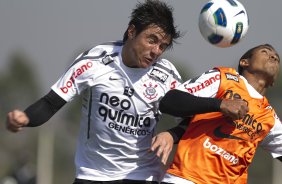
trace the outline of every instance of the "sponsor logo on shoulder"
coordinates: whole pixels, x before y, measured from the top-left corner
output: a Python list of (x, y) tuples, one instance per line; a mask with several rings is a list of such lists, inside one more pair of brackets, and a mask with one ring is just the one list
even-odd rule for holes
[(225, 75), (226, 75), (227, 80), (233, 80), (237, 82), (239, 82), (239, 79), (237, 75), (230, 74), (226, 73)]
[[(187, 91), (192, 94), (200, 91), (211, 85), (217, 81), (220, 80), (220, 74), (215, 74), (217, 75), (213, 76), (201, 83), (196, 86), (191, 87), (188, 85), (190, 82), (187, 84), (187, 82), (184, 86)], [(194, 79), (193, 82), (194, 80), (194, 82), (198, 80)]]
[(153, 69), (150, 74), (150, 76), (151, 76), (157, 79), (163, 83), (167, 80), (168, 76), (169, 75), (165, 73), (158, 69), (154, 68)]
[(93, 64), (91, 61), (89, 61), (85, 63), (80, 66), (74, 70), (71, 76), (66, 82), (64, 86), (60, 88), (62, 92), (66, 94), (67, 92), (68, 94), (69, 88), (72, 88), (76, 78), (80, 76), (84, 73), (89, 69), (92, 68)]

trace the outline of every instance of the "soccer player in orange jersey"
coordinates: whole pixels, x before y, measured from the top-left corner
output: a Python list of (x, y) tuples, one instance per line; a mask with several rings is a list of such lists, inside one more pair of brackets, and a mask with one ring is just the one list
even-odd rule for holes
[(160, 109), (163, 113), (167, 113), (176, 116), (186, 116), (186, 108), (192, 104), (185, 102), (186, 95), (190, 94), (203, 97), (213, 97), (221, 99), (242, 99), (248, 103), (249, 112), (238, 120), (232, 120), (224, 116), (219, 112), (195, 115), (191, 120), (187, 129), (179, 142), (177, 150), (173, 161), (163, 179), (161, 183), (188, 184), (242, 184), (247, 183), (247, 171), (248, 167), (251, 163), (256, 151), (259, 146), (271, 153), (273, 157), (282, 161), (282, 125), (274, 110), (265, 96), (267, 89), (273, 85), (278, 76), (280, 68), (280, 60), (279, 56), (273, 47), (268, 44), (264, 44), (255, 47), (246, 52), (241, 58), (239, 62), (238, 73), (232, 68), (218, 67), (208, 71), (196, 78), (187, 81), (176, 89), (167, 93), (160, 103)]

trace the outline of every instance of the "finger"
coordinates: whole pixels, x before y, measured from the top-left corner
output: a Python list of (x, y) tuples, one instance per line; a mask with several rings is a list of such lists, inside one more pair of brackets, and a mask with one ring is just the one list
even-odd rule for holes
[(7, 114), (6, 125), (7, 130), (11, 131), (12, 132), (17, 132), (22, 130), (22, 128), (20, 128), (26, 124), (28, 120), (25, 115), (25, 114), (20, 112), (20, 111), (15, 110), (15, 111), (10, 112)]
[(154, 143), (156, 139), (156, 136), (155, 135), (152, 139), (151, 144), (155, 144)]
[(159, 157), (161, 157), (162, 154), (164, 149), (164, 145), (160, 143), (158, 147), (158, 149), (156, 155)]
[(13, 116), (13, 112), (9, 112), (7, 115), (7, 122), (11, 122), (13, 118), (12, 118)]
[(28, 122), (29, 121), (25, 113), (21, 111), (17, 110), (15, 110), (12, 114), (12, 118), (13, 122), (17, 124), (17, 126), (21, 127), (26, 125)]
[(25, 115), (22, 111), (16, 110), (15, 110), (13, 114), (14, 117), (12, 117), (16, 120), (17, 120), (18, 123), (23, 124), (24, 124), (26, 120), (26, 116)]
[(7, 115), (6, 125), (8, 129), (8, 126), (10, 128), (14, 126), (17, 127), (17, 123), (14, 119), (14, 112), (9, 112)]
[(17, 127), (12, 125), (8, 125), (7, 128), (8, 130), (15, 133), (20, 131), (23, 129), (21, 127)]
[(171, 149), (164, 149), (163, 153), (162, 154), (162, 158), (161, 162), (165, 165), (166, 165), (169, 155), (171, 151)]
[(158, 141), (157, 140), (156, 136), (155, 135), (152, 139), (152, 141), (150, 151), (155, 151), (155, 150), (159, 145)]
[(237, 120), (238, 118), (236, 114), (237, 113), (231, 113), (227, 114), (224, 114), (225, 118), (233, 120)]
[(247, 106), (245, 106), (244, 110), (243, 108), (244, 115), (248, 113), (249, 111), (249, 107)]
[(248, 112), (248, 108), (247, 107), (245, 108), (241, 108), (238, 112), (238, 119), (242, 119), (247, 113)]

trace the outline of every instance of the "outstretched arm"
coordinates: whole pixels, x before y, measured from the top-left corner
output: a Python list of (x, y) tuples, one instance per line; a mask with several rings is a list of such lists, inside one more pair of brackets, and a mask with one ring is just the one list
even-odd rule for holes
[(66, 101), (63, 99), (52, 90), (49, 93), (43, 97), (33, 104), (28, 107), (24, 112), (19, 110), (15, 110), (11, 112), (8, 112), (6, 126), (7, 124), (7, 129), (13, 132), (17, 132), (21, 130), (23, 126), (34, 127), (39, 126), (46, 122), (62, 107), (66, 104)]
[(231, 100), (227, 99), (223, 99), (223, 100), (215, 98), (197, 97), (185, 92), (175, 89), (176, 90), (171, 90), (164, 96), (160, 102), (160, 112), (165, 113), (175, 116), (181, 117), (185, 117), (190, 116), (195, 114), (211, 112), (221, 112), (225, 115), (233, 119), (241, 119), (248, 111), (248, 107), (245, 101), (239, 99)]

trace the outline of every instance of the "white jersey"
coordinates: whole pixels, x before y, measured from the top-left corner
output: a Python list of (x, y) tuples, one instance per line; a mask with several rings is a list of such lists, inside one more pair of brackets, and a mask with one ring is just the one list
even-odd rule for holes
[(115, 42), (100, 45), (80, 55), (68, 70), (52, 87), (56, 93), (68, 102), (78, 95), (83, 94), (82, 117), (75, 161), (76, 165), (76, 177), (80, 179), (103, 181), (107, 181), (123, 179), (144, 180), (149, 180), (158, 181), (162, 173), (160, 161), (154, 153), (147, 151), (150, 149), (152, 137), (154, 136), (156, 126), (160, 113), (158, 109), (158, 103), (167, 91), (175, 87), (180, 84), (180, 77), (176, 69), (168, 60), (160, 59), (152, 66), (146, 69), (138, 68), (129, 68), (124, 65), (121, 58), (122, 42)]

